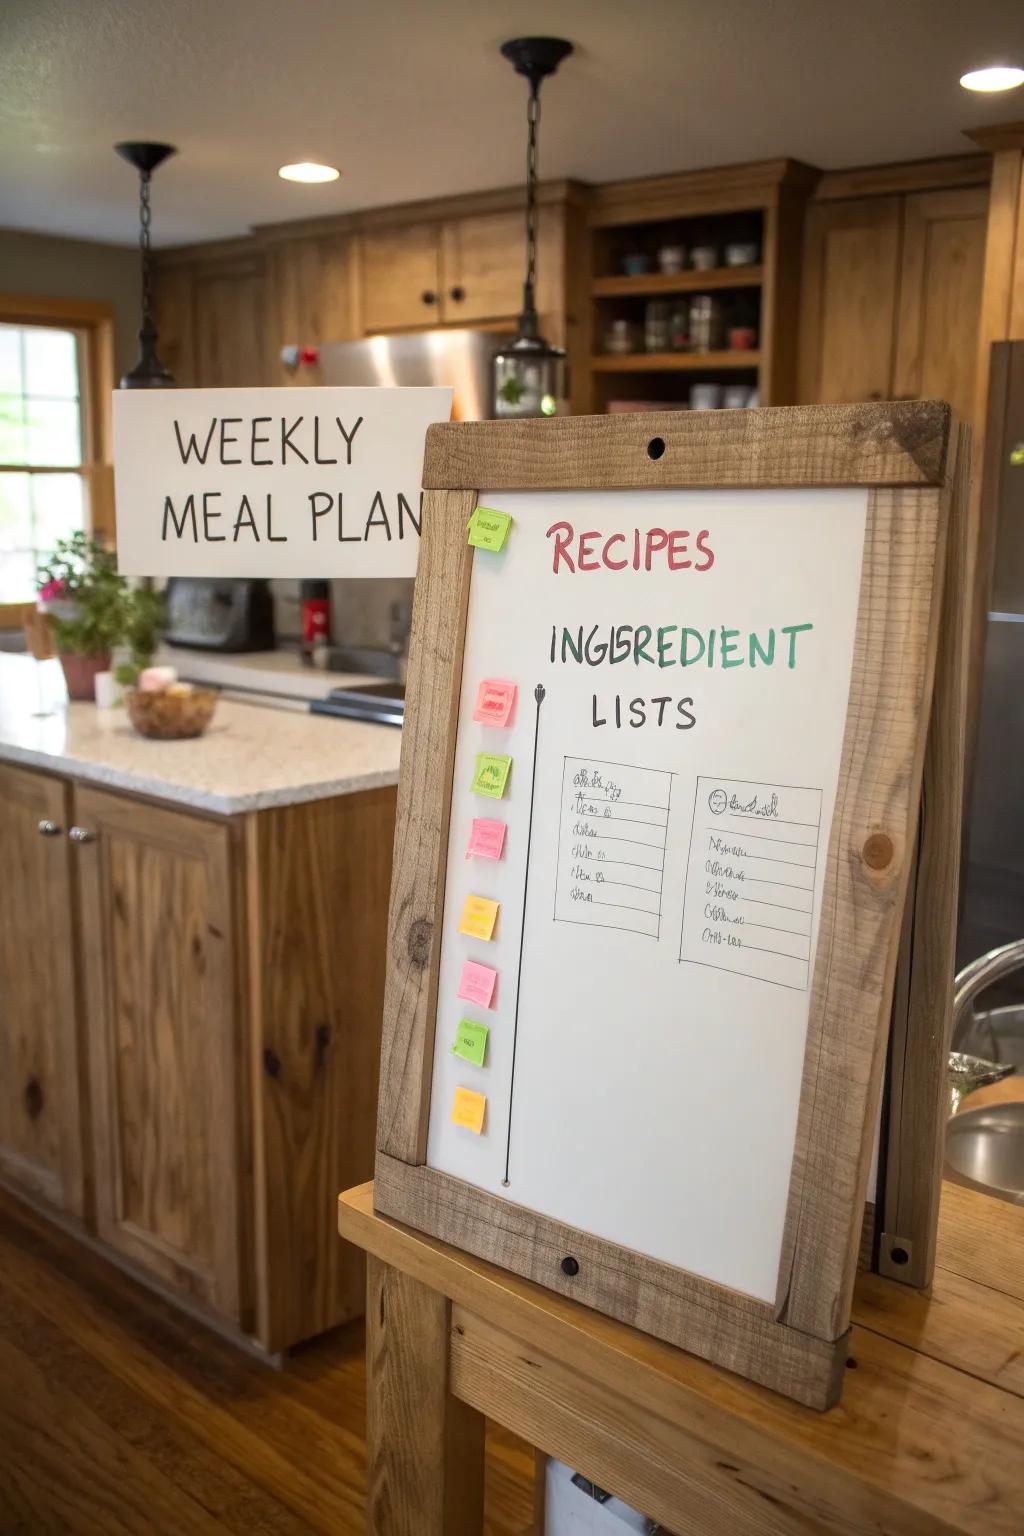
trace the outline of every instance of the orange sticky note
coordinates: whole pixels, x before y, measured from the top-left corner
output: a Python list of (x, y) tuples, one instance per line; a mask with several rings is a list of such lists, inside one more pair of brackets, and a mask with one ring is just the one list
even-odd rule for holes
[(487, 941), (492, 940), (499, 909), (499, 902), (471, 894), (466, 897), (460, 923), (460, 932), (469, 936)]
[(456, 1087), (451, 1115), (451, 1123), (465, 1127), (478, 1135), (482, 1133), (487, 1102), (485, 1094), (460, 1086)]

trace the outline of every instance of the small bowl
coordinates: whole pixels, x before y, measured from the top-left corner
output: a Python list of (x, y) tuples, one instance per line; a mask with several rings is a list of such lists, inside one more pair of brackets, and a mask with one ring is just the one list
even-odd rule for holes
[(195, 738), (204, 733), (212, 718), (218, 698), (217, 690), (198, 688), (183, 696), (170, 695), (166, 692), (144, 692), (137, 689), (126, 690), (124, 697), (125, 705), (133, 727), (143, 736), (154, 739), (167, 740)]

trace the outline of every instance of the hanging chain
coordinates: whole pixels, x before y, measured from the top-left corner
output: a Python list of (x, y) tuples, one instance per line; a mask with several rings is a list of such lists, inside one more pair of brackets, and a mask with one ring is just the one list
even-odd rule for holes
[(527, 269), (524, 299), (524, 307), (529, 313), (535, 309), (534, 287), (536, 263), (536, 200), (538, 127), (540, 115), (539, 81), (531, 81), (528, 109), (526, 237), (527, 251)]
[(150, 194), (150, 173), (146, 171), (140, 174), (140, 225), (139, 242), (141, 269), (142, 295), (142, 313), (144, 326), (150, 321), (152, 310), (152, 298), (150, 260), (150, 233), (151, 217)]

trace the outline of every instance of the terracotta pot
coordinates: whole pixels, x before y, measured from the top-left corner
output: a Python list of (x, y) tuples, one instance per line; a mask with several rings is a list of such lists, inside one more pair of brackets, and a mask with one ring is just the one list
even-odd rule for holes
[(60, 656), (70, 700), (93, 702), (95, 695), (95, 678), (98, 673), (109, 670), (111, 658), (109, 652), (96, 655), (87, 655), (79, 653), (66, 653)]

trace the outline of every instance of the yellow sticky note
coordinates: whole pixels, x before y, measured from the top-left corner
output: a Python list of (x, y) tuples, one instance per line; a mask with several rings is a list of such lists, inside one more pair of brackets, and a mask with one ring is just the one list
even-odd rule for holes
[(451, 1115), (451, 1123), (465, 1127), (478, 1135), (482, 1133), (487, 1100), (484, 1094), (460, 1086), (456, 1087)]
[(492, 940), (499, 909), (499, 902), (471, 894), (466, 897), (460, 923), (460, 932), (469, 936), (487, 941)]

